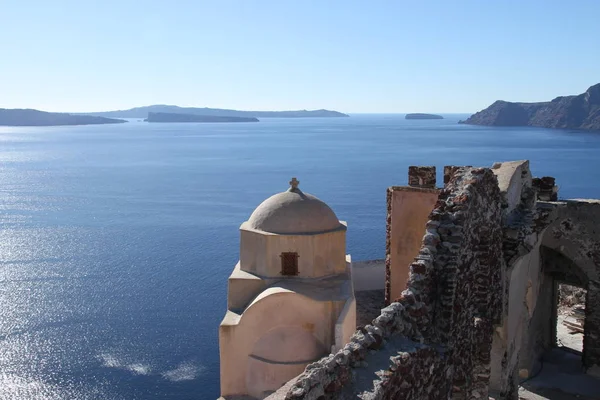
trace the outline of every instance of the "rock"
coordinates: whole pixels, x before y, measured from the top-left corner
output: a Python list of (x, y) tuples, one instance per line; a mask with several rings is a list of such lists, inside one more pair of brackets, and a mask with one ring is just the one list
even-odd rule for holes
[(593, 85), (584, 93), (579, 95), (558, 97), (549, 102), (531, 103), (515, 103), (498, 100), (487, 108), (473, 115), (466, 120), (458, 123), (492, 126), (528, 126), (550, 128), (594, 130), (600, 130), (600, 84)]
[(258, 118), (250, 117), (242, 117), (220, 116), (192, 115), (194, 114), (166, 113), (161, 113), (149, 112), (146, 121), (149, 122), (168, 122), (199, 122), (203, 123), (214, 122), (259, 122)]
[(443, 116), (433, 114), (417, 113), (408, 113), (410, 114), (406, 114), (405, 119), (443, 119)]
[(128, 122), (127, 121), (118, 119), (113, 119), (96, 116), (82, 115), (76, 115), (65, 113), (53, 113), (30, 109), (0, 109), (0, 126), (51, 126), (74, 125), (109, 124)]
[(150, 106), (138, 107), (126, 110), (87, 113), (87, 115), (91, 115), (116, 118), (146, 118), (149, 113), (167, 113), (186, 114), (210, 116), (235, 117), (272, 118), (296, 118), (300, 117), (304, 118), (315, 117), (350, 117), (340, 112), (322, 109), (318, 110), (277, 111), (243, 111), (227, 109), (189, 107), (181, 107), (170, 105), (152, 105)]

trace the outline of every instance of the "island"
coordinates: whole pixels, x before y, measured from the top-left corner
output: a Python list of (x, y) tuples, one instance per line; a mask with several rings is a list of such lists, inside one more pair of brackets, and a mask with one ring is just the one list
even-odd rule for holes
[(170, 113), (211, 116), (236, 117), (261, 118), (316, 118), (349, 117), (348, 115), (335, 111), (322, 109), (318, 110), (279, 111), (241, 111), (229, 109), (182, 107), (171, 105), (152, 105), (150, 106), (138, 107), (124, 110), (84, 113), (87, 115), (91, 115), (112, 118), (146, 118), (150, 112), (159, 113)]
[(211, 116), (188, 114), (154, 112), (149, 112), (148, 117), (145, 121), (153, 123), (186, 122), (184, 123), (197, 122), (205, 123), (210, 122), (259, 122), (258, 118), (250, 117), (242, 117), (220, 116)]
[(600, 84), (596, 84), (580, 95), (562, 96), (547, 102), (528, 103), (518, 102), (510, 102), (499, 100), (495, 102), (487, 108), (474, 114), (466, 120), (458, 123), (489, 126), (525, 126), (566, 129), (600, 130)]
[(124, 123), (128, 121), (118, 119), (114, 119), (96, 116), (82, 115), (76, 115), (65, 113), (46, 112), (33, 109), (0, 109), (0, 126), (53, 126), (76, 125), (85, 125), (108, 124)]
[(410, 114), (406, 114), (405, 119), (428, 119), (426, 120), (433, 119), (443, 119), (444, 117), (440, 115), (433, 114), (419, 113), (408, 113)]

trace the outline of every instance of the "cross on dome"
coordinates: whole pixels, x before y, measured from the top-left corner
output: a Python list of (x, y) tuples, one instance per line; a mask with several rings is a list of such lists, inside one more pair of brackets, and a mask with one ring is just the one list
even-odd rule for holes
[(300, 181), (297, 180), (296, 177), (293, 177), (289, 183), (291, 187), (292, 190), (297, 189), (300, 182)]

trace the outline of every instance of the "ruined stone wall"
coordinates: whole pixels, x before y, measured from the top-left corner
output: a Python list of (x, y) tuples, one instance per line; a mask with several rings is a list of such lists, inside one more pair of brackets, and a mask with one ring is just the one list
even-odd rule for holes
[(408, 182), (409, 186), (415, 187), (430, 188), (435, 188), (436, 182), (436, 166), (410, 166), (408, 173)]
[(588, 372), (600, 377), (600, 229), (600, 200), (570, 200), (557, 203), (550, 203), (546, 204), (547, 214), (546, 219), (552, 221), (541, 236), (542, 245), (546, 248), (558, 253), (562, 257), (568, 258), (571, 262), (565, 262), (559, 263), (563, 270), (552, 270), (551, 263), (545, 263), (546, 272), (554, 275), (558, 274), (559, 279), (567, 281), (571, 280), (587, 289), (585, 327), (583, 349), (583, 363)]
[[(553, 319), (554, 286), (557, 281), (571, 282), (587, 289), (583, 364), (589, 374), (600, 376), (600, 221), (600, 200), (578, 200), (556, 201), (558, 190), (553, 177), (532, 178), (528, 160), (495, 163), (492, 169), (450, 166), (444, 168), (445, 188), (441, 190), (426, 224), (420, 250), (409, 266), (408, 279), (402, 286), (400, 296), (391, 296), (393, 284), (389, 259), (394, 215), (391, 208), (394, 191), (408, 188), (389, 188), (388, 193), (386, 280), (386, 301), (391, 302), (372, 323), (360, 328), (342, 350), (308, 366), (305, 371), (270, 399), (415, 399), (487, 399), (489, 387), (500, 400), (517, 400), (519, 382), (537, 372), (536, 363), (545, 351), (555, 343), (549, 322)], [(435, 167), (411, 167), (409, 173), (410, 191), (435, 191)]]
[[(490, 370), (490, 353), (494, 323), (499, 323), (502, 307), (502, 294), (501, 203), (497, 180), (491, 169), (481, 168), (458, 169), (442, 192), (428, 226), (436, 226), (441, 246), (435, 258), (438, 293), (436, 300), (432, 339), (450, 348), (454, 368), (453, 385), (453, 398), (486, 397)], [(429, 228), (423, 241), (436, 240), (430, 235)]]
[[(600, 260), (593, 260), (594, 249), (600, 249), (595, 243), (600, 243), (593, 227), (600, 223), (598, 211), (594, 210), (596, 202), (575, 201), (553, 202), (557, 199), (558, 188), (553, 177), (532, 178), (528, 161), (496, 163), (492, 168), (498, 177), (502, 200), (503, 216), (503, 255), (506, 266), (504, 281), (502, 324), (495, 329), (492, 351), (491, 387), (501, 399), (516, 399), (519, 381), (528, 378), (539, 371), (543, 354), (554, 345), (556, 332), (551, 322), (555, 317), (556, 301), (554, 287), (556, 281), (565, 281), (591, 287)], [(584, 353), (584, 365), (590, 369), (594, 369), (597, 351), (593, 342)], [(588, 337), (594, 337), (593, 331), (598, 329), (591, 325)], [(592, 310), (600, 308), (600, 303), (594, 306), (592, 301), (590, 305)]]
[(428, 223), (420, 252), (411, 265), (406, 290), (369, 325), (357, 331), (342, 350), (308, 366), (288, 391), (285, 398), (289, 400), (332, 399), (408, 399), (487, 398), (493, 325), (499, 317), (501, 308), (501, 220), (500, 197), (496, 178), (490, 169), (457, 168), (446, 187), (441, 193)]
[(501, 197), (503, 262), (501, 282), (502, 292), (501, 316), (497, 321), (491, 354), (492, 362), (490, 389), (504, 399), (516, 399), (519, 379), (519, 354), (521, 347), (528, 343), (521, 337), (531, 317), (528, 308), (532, 304), (526, 301), (527, 293), (535, 299), (540, 288), (539, 260), (534, 256), (540, 246), (536, 246), (537, 236), (532, 228), (535, 209), (536, 192), (532, 187), (532, 179), (528, 160), (494, 163), (492, 170), (497, 175)]

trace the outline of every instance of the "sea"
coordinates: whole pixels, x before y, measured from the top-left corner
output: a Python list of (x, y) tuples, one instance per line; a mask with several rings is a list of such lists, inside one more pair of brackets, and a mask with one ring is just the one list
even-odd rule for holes
[(216, 399), (219, 395), (218, 326), (226, 310), (226, 282), (239, 256), (239, 226), (260, 202), (275, 193), (286, 190), (291, 177), (298, 177), (301, 189), (324, 200), (348, 226), (347, 249), (355, 261), (385, 257), (385, 207), (387, 186), (407, 184), (408, 165), (436, 165), (441, 183), (444, 165), (490, 166), (497, 161), (530, 159), (534, 176), (555, 176), (561, 198), (600, 198), (600, 133), (550, 129), (481, 127), (457, 124), (468, 115), (446, 115), (444, 120), (405, 120), (403, 115), (353, 115), (349, 118), (297, 119), (263, 119), (258, 123), (150, 124), (134, 119), (125, 124), (63, 127), (0, 127), (0, 400), (49, 400)]

